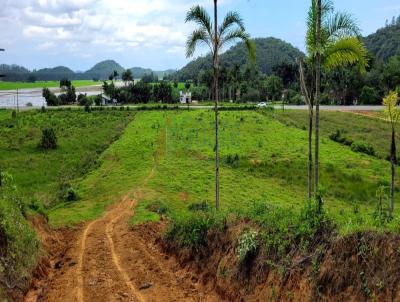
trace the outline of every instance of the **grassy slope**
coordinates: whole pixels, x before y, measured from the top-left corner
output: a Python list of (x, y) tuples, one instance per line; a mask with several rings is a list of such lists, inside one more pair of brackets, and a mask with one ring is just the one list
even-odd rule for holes
[[(27, 89), (34, 88), (46, 88), (59, 87), (59, 81), (40, 81), (32, 83), (24, 82), (1, 82), (0, 80), (0, 91), (3, 90)], [(90, 86), (97, 85), (101, 85), (101, 82), (95, 82), (91, 80), (79, 80), (75, 81), (72, 81), (72, 85), (76, 87)]]
[[(285, 126), (278, 122), (253, 112), (223, 112), (222, 116), (221, 129), (221, 154), (222, 158), (221, 181), (221, 199), (222, 207), (228, 209), (246, 207), (251, 201), (261, 200), (299, 209), (304, 203), (306, 194), (306, 150), (307, 142), (306, 131)], [(156, 200), (166, 203), (178, 212), (187, 208), (188, 203), (206, 200), (212, 202), (214, 197), (213, 172), (212, 113), (186, 112), (171, 117), (171, 129), (169, 129), (167, 156), (161, 161), (155, 178), (150, 181), (147, 204)], [(354, 152), (348, 148), (323, 137), (321, 150), (322, 184), (327, 189), (326, 204), (329, 211), (341, 225), (343, 231), (372, 226), (371, 215), (375, 207), (375, 192), (381, 182), (387, 184), (389, 169), (387, 162)], [(145, 210), (146, 204), (139, 207), (134, 223), (143, 220), (140, 214), (156, 219)], [(226, 164), (227, 155), (239, 155), (240, 160), (237, 167)], [(240, 125), (240, 144), (230, 139), (238, 133), (237, 126)], [(196, 139), (196, 128), (200, 128), (200, 139)], [(205, 145), (203, 125), (207, 125)], [(192, 129), (187, 131), (181, 129)]]
[(54, 227), (73, 224), (82, 221), (90, 220), (100, 216), (108, 205), (116, 202), (125, 196), (133, 194), (133, 190), (140, 186), (142, 181), (149, 173), (153, 166), (153, 158), (159, 139), (161, 132), (157, 125), (157, 121), (163, 121), (159, 118), (164, 113), (156, 112), (146, 112), (137, 114), (133, 122), (126, 128), (124, 133), (120, 139), (112, 144), (102, 155), (100, 159), (101, 164), (99, 168), (93, 171), (80, 182), (78, 189), (82, 199), (75, 203), (63, 205), (53, 209), (49, 214), (50, 222)]
[[(367, 142), (373, 146), (379, 157), (384, 158), (389, 154), (390, 146), (390, 137), (391, 135), (389, 123), (382, 120), (382, 112), (371, 113), (371, 117), (367, 117), (350, 113), (323, 111), (321, 113), (321, 133), (326, 137), (338, 130), (340, 130), (343, 135), (356, 141), (360, 141)], [(307, 111), (299, 110), (287, 110), (284, 112), (276, 111), (273, 115), (276, 119), (287, 125), (296, 127), (302, 129), (307, 127)], [(378, 118), (373, 118), (375, 116)]]
[[(152, 167), (152, 155), (158, 147), (157, 166), (155, 175), (142, 190), (143, 201), (139, 205), (133, 223), (149, 220), (157, 220), (158, 216), (146, 209), (147, 205), (155, 201), (167, 204), (175, 214), (186, 211), (188, 204), (205, 200), (212, 203), (214, 198), (213, 171), (213, 114), (209, 111), (199, 111), (193, 112), (181, 111), (179, 112), (140, 112), (121, 138), (110, 147), (102, 157), (102, 165), (81, 182), (79, 189), (82, 200), (67, 207), (60, 207), (52, 212), (50, 216), (53, 225), (60, 226), (98, 217), (108, 204), (117, 201), (133, 188), (139, 186)], [(260, 200), (285, 206), (289, 208), (299, 209), (305, 203), (306, 189), (306, 155), (307, 137), (306, 131), (292, 127), (288, 127), (270, 117), (264, 116), (254, 112), (221, 112), (221, 204), (224, 209), (244, 208), (253, 201)], [(340, 225), (343, 232), (372, 226), (372, 213), (375, 207), (375, 192), (379, 185), (388, 183), (389, 164), (385, 161), (351, 151), (349, 147), (343, 146), (323, 136), (321, 150), (321, 181), (327, 192), (325, 199), (327, 209)], [(237, 153), (239, 162), (229, 162), (228, 157), (234, 158)], [(393, 226), (399, 221), (396, 217)]]
[[(133, 116), (133, 112), (119, 111), (106, 111), (87, 113), (80, 111), (49, 111), (42, 113), (35, 111), (23, 112), (19, 114), (18, 121), (11, 119), (11, 111), (0, 111), (0, 132), (2, 139), (0, 143), (0, 161), (3, 169), (12, 174), (19, 189), (22, 194), (30, 197), (35, 196), (46, 203), (53, 203), (56, 196), (61, 179), (71, 182), (96, 166), (96, 159), (119, 135)], [(46, 127), (53, 127), (56, 131), (59, 147), (58, 149), (45, 152), (37, 148), (38, 143), (41, 137), (41, 129)]]

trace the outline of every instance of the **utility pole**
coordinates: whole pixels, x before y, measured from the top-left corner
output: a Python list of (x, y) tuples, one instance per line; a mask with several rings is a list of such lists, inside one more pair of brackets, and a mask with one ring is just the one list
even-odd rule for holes
[[(2, 185), (2, 177), (1, 164), (0, 167), (0, 188)], [(0, 47), (0, 52), (3, 51), (3, 52), (6, 50), (1, 48)], [(4, 77), (5, 76), (0, 74), (0, 78)]]

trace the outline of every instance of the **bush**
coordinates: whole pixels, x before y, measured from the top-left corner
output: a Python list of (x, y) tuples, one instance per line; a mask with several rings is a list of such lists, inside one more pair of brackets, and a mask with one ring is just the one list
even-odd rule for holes
[(57, 147), (57, 140), (55, 132), (53, 128), (47, 128), (42, 130), (42, 137), (38, 147), (40, 147), (45, 150), (54, 149), (58, 148)]
[(236, 251), (237, 256), (240, 263), (246, 262), (248, 260), (255, 256), (259, 246), (258, 237), (259, 235), (257, 231), (252, 230), (248, 230), (248, 231), (243, 232), (238, 239), (238, 245)]
[(188, 210), (194, 212), (198, 211), (202, 211), (206, 212), (210, 210), (210, 206), (208, 202), (206, 201), (201, 201), (203, 202), (193, 203), (188, 206)]
[(0, 268), (1, 282), (5, 284), (8, 288), (13, 288), (17, 287), (23, 289), (27, 289), (29, 277), (36, 264), (37, 258), (39, 254), (39, 242), (34, 231), (26, 220), (24, 216), (23, 208), (16, 188), (13, 183), (12, 177), (3, 173), (2, 175), (3, 181), (2, 187), (0, 187)]
[(350, 139), (343, 136), (340, 130), (337, 130), (337, 131), (329, 136), (329, 138), (333, 141), (349, 146), (351, 146), (353, 144), (353, 140)]
[(359, 142), (353, 142), (351, 146), (351, 150), (355, 152), (365, 153), (366, 154), (371, 156), (375, 156), (375, 151), (373, 147), (370, 144), (357, 141)]
[(360, 103), (363, 104), (370, 104), (377, 105), (381, 103), (381, 100), (378, 94), (375, 90), (374, 88), (368, 86), (364, 86), (361, 91), (360, 98)]
[(248, 102), (260, 102), (261, 100), (260, 92), (256, 89), (252, 88), (249, 88), (247, 92), (241, 97), (241, 101)]
[(208, 212), (200, 212), (185, 214), (178, 216), (174, 216), (172, 217), (165, 236), (166, 240), (172, 241), (176, 243), (181, 247), (189, 248), (194, 250), (198, 250), (202, 247), (206, 246), (207, 242), (207, 236), (209, 231), (224, 228), (226, 224), (226, 217), (223, 213), (215, 211)]
[(69, 202), (77, 201), (78, 199), (78, 195), (76, 191), (71, 187), (69, 188), (68, 188), (66, 193), (65, 200)]

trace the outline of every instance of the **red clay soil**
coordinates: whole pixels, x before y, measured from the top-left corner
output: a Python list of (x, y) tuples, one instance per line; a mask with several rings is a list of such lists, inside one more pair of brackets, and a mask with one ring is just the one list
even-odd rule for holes
[(49, 255), (47, 269), (37, 268), (43, 273), (37, 274), (32, 284), (32, 288), (25, 297), (25, 302), (45, 301), (52, 302), (95, 302), (128, 301), (221, 301), (212, 289), (206, 287), (178, 264), (176, 260), (163, 253), (155, 242), (157, 230), (139, 228), (132, 230), (129, 226), (129, 220), (134, 214), (135, 203), (140, 199), (140, 188), (124, 197), (120, 203), (112, 207), (103, 217), (85, 225), (74, 231), (62, 231), (58, 233), (54, 246), (48, 248), (55, 250), (54, 255)]

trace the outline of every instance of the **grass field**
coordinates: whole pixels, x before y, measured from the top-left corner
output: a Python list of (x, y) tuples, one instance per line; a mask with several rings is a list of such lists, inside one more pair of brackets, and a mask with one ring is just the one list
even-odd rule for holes
[[(97, 167), (97, 159), (106, 148), (121, 134), (128, 122), (132, 120), (134, 113), (125, 111), (106, 111), (86, 113), (81, 110), (47, 111), (43, 113), (36, 111), (20, 112), (17, 118), (11, 118), (11, 111), (3, 110), (0, 113), (0, 160), (2, 169), (13, 175), (16, 184), (20, 192), (29, 199), (33, 198), (39, 200), (49, 206), (57, 202), (58, 194), (62, 185), (73, 185), (74, 180), (84, 175), (89, 171)], [(56, 150), (44, 151), (38, 148), (38, 144), (41, 138), (41, 129), (51, 127), (55, 129), (59, 146)]]
[[(213, 115), (211, 111), (181, 111), (177, 112), (139, 112), (122, 137), (102, 155), (100, 167), (88, 175), (79, 185), (78, 190), (82, 198), (77, 202), (53, 209), (50, 213), (50, 222), (57, 227), (95, 218), (101, 214), (107, 205), (117, 201), (135, 187), (142, 187), (142, 198), (132, 223), (159, 219), (158, 215), (149, 209), (156, 205), (168, 208), (172, 216), (186, 213), (190, 204), (206, 201), (212, 206), (214, 196), (213, 127)], [(305, 203), (306, 191), (306, 169), (307, 135), (305, 130), (283, 124), (270, 116), (251, 111), (244, 112), (221, 112), (221, 208), (228, 211), (245, 209), (255, 202), (264, 202), (296, 211), (302, 208)], [(324, 200), (327, 211), (339, 225), (341, 231), (345, 233), (356, 230), (375, 228), (372, 216), (376, 206), (376, 192), (380, 185), (388, 186), (390, 166), (387, 161), (359, 153), (354, 152), (348, 147), (332, 141), (323, 133), (321, 149), (321, 182), (325, 190)], [(153, 166), (153, 156), (155, 160), (155, 174), (146, 185), (142, 186), (142, 182)], [(394, 228), (398, 225), (398, 212), (389, 227)], [(342, 113), (342, 120), (347, 120), (347, 115)], [(350, 128), (348, 134), (356, 134)]]
[[(369, 113), (369, 116), (364, 116), (348, 112), (340, 112), (322, 111), (320, 120), (321, 126), (321, 133), (326, 137), (334, 133), (338, 130), (346, 137), (354, 141), (359, 141), (366, 142), (372, 146), (376, 152), (377, 156), (384, 159), (390, 154), (390, 143), (391, 135), (390, 124), (381, 119), (384, 117), (382, 112), (377, 112)], [(275, 112), (266, 114), (269, 116), (276, 119), (289, 127), (295, 127), (301, 129), (306, 129), (307, 125), (307, 111), (303, 110), (287, 110), (283, 112), (277, 109)], [(399, 136), (398, 139), (400, 139), (400, 132), (398, 131)]]
[[(0, 81), (0, 91), (3, 90), (29, 89), (32, 88), (48, 88), (59, 87), (59, 81), (40, 81), (32, 83), (26, 82), (4, 82)], [(76, 87), (80, 87), (97, 85), (101, 85), (102, 82), (95, 82), (91, 80), (79, 80), (75, 81), (72, 81), (72, 85)]]

